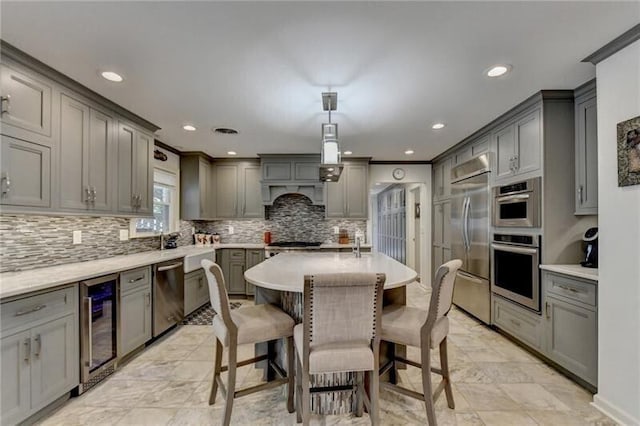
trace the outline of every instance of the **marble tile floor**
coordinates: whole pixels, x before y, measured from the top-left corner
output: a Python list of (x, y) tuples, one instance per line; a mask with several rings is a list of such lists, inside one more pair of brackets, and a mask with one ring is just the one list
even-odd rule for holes
[[(449, 352), (456, 409), (449, 409), (443, 394), (436, 404), (439, 425), (559, 425), (616, 425), (611, 420), (590, 406), (591, 394), (504, 337), (455, 308), (450, 312), (451, 324)], [(39, 423), (45, 425), (208, 425), (220, 424), (223, 412), (223, 398), (219, 395), (215, 405), (209, 406), (207, 401), (212, 377), (214, 339), (208, 326), (182, 326), (150, 346), (104, 382), (83, 395), (72, 399)], [(236, 399), (231, 424), (244, 425), (296, 425), (295, 414), (287, 414), (285, 386)], [(382, 425), (425, 425), (427, 420), (422, 402), (382, 389), (380, 397)], [(312, 423), (319, 425), (369, 425), (366, 413), (361, 419), (350, 415), (312, 417)], [(261, 382), (261, 372), (250, 366), (239, 368), (237, 380), (240, 388)], [(429, 295), (418, 283), (408, 286), (408, 305), (427, 307)], [(418, 369), (411, 367), (400, 371), (400, 379), (405, 386), (421, 392), (421, 376)], [(239, 347), (239, 360), (253, 356), (253, 344)], [(408, 357), (419, 360), (417, 349), (409, 348)], [(434, 363), (440, 362), (436, 354)], [(433, 374), (434, 383), (439, 378)]]

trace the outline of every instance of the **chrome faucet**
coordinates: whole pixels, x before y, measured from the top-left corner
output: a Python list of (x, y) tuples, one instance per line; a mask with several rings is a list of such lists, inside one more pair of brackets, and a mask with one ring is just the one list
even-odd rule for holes
[(160, 238), (160, 246), (161, 244), (160, 250), (164, 250), (165, 248), (165, 240), (166, 236), (163, 231), (162, 233), (161, 231)]
[(353, 253), (354, 253), (356, 258), (361, 258), (361, 244), (360, 237), (356, 237), (355, 240), (355, 245), (353, 248)]

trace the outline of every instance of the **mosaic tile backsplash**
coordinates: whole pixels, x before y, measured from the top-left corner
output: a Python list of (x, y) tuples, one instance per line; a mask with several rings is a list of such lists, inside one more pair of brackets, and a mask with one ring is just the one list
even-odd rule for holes
[[(313, 205), (310, 199), (302, 195), (296, 194), (288, 194), (275, 199), (273, 206), (266, 206), (265, 219), (245, 220), (229, 220), (209, 222), (193, 222), (196, 231), (221, 234), (221, 243), (262, 243), (263, 233), (269, 230), (272, 234), (272, 241), (337, 242), (337, 235), (332, 234), (334, 225), (347, 230), (352, 241), (357, 230), (366, 232), (366, 220), (325, 219), (325, 206)], [(229, 226), (234, 226), (234, 235), (228, 232)]]
[[(139, 238), (123, 241), (119, 241), (119, 231), (123, 229), (129, 230), (129, 219), (112, 217), (56, 216), (46, 216), (28, 215), (4, 216), (0, 217), (0, 272), (17, 271), (68, 263), (98, 259), (159, 249), (160, 245), (160, 237)], [(192, 243), (190, 222), (182, 221), (180, 228), (181, 236), (178, 240), (178, 245), (187, 245)], [(72, 234), (74, 230), (82, 230), (82, 244), (72, 245)]]
[[(76, 262), (98, 259), (159, 249), (160, 237), (140, 238), (119, 241), (119, 230), (129, 229), (129, 219), (112, 217), (17, 215), (2, 215), (0, 219), (0, 272), (16, 271)], [(347, 230), (352, 242), (356, 231), (366, 232), (366, 220), (354, 220), (325, 219), (325, 207), (313, 205), (306, 196), (291, 194), (280, 197), (266, 209), (266, 219), (201, 222), (180, 221), (179, 246), (192, 244), (192, 226), (196, 231), (220, 234), (222, 243), (262, 243), (263, 233), (269, 230), (272, 234), (272, 241), (298, 241), (337, 242), (337, 235), (332, 234), (334, 226)], [(72, 245), (73, 230), (82, 230), (82, 244)], [(234, 226), (234, 234), (228, 234), (229, 225)]]

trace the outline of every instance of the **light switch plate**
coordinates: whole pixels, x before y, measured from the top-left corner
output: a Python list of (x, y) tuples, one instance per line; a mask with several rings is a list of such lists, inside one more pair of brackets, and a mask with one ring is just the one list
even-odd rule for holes
[(119, 231), (119, 237), (120, 241), (127, 241), (129, 238), (129, 231), (125, 229)]
[(338, 234), (340, 233), (340, 230), (338, 226), (334, 226), (333, 229), (333, 233), (337, 235)]
[(228, 230), (230, 235), (233, 234), (234, 234), (234, 227), (230, 225), (229, 224)]
[(82, 242), (82, 231), (78, 230), (79, 231), (73, 231), (73, 243), (74, 245), (81, 244)]

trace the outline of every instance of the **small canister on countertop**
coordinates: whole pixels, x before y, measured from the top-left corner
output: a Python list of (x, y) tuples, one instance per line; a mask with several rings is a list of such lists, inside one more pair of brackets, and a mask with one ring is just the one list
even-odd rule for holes
[(263, 237), (263, 242), (267, 245), (271, 244), (271, 232), (269, 231), (265, 231)]

